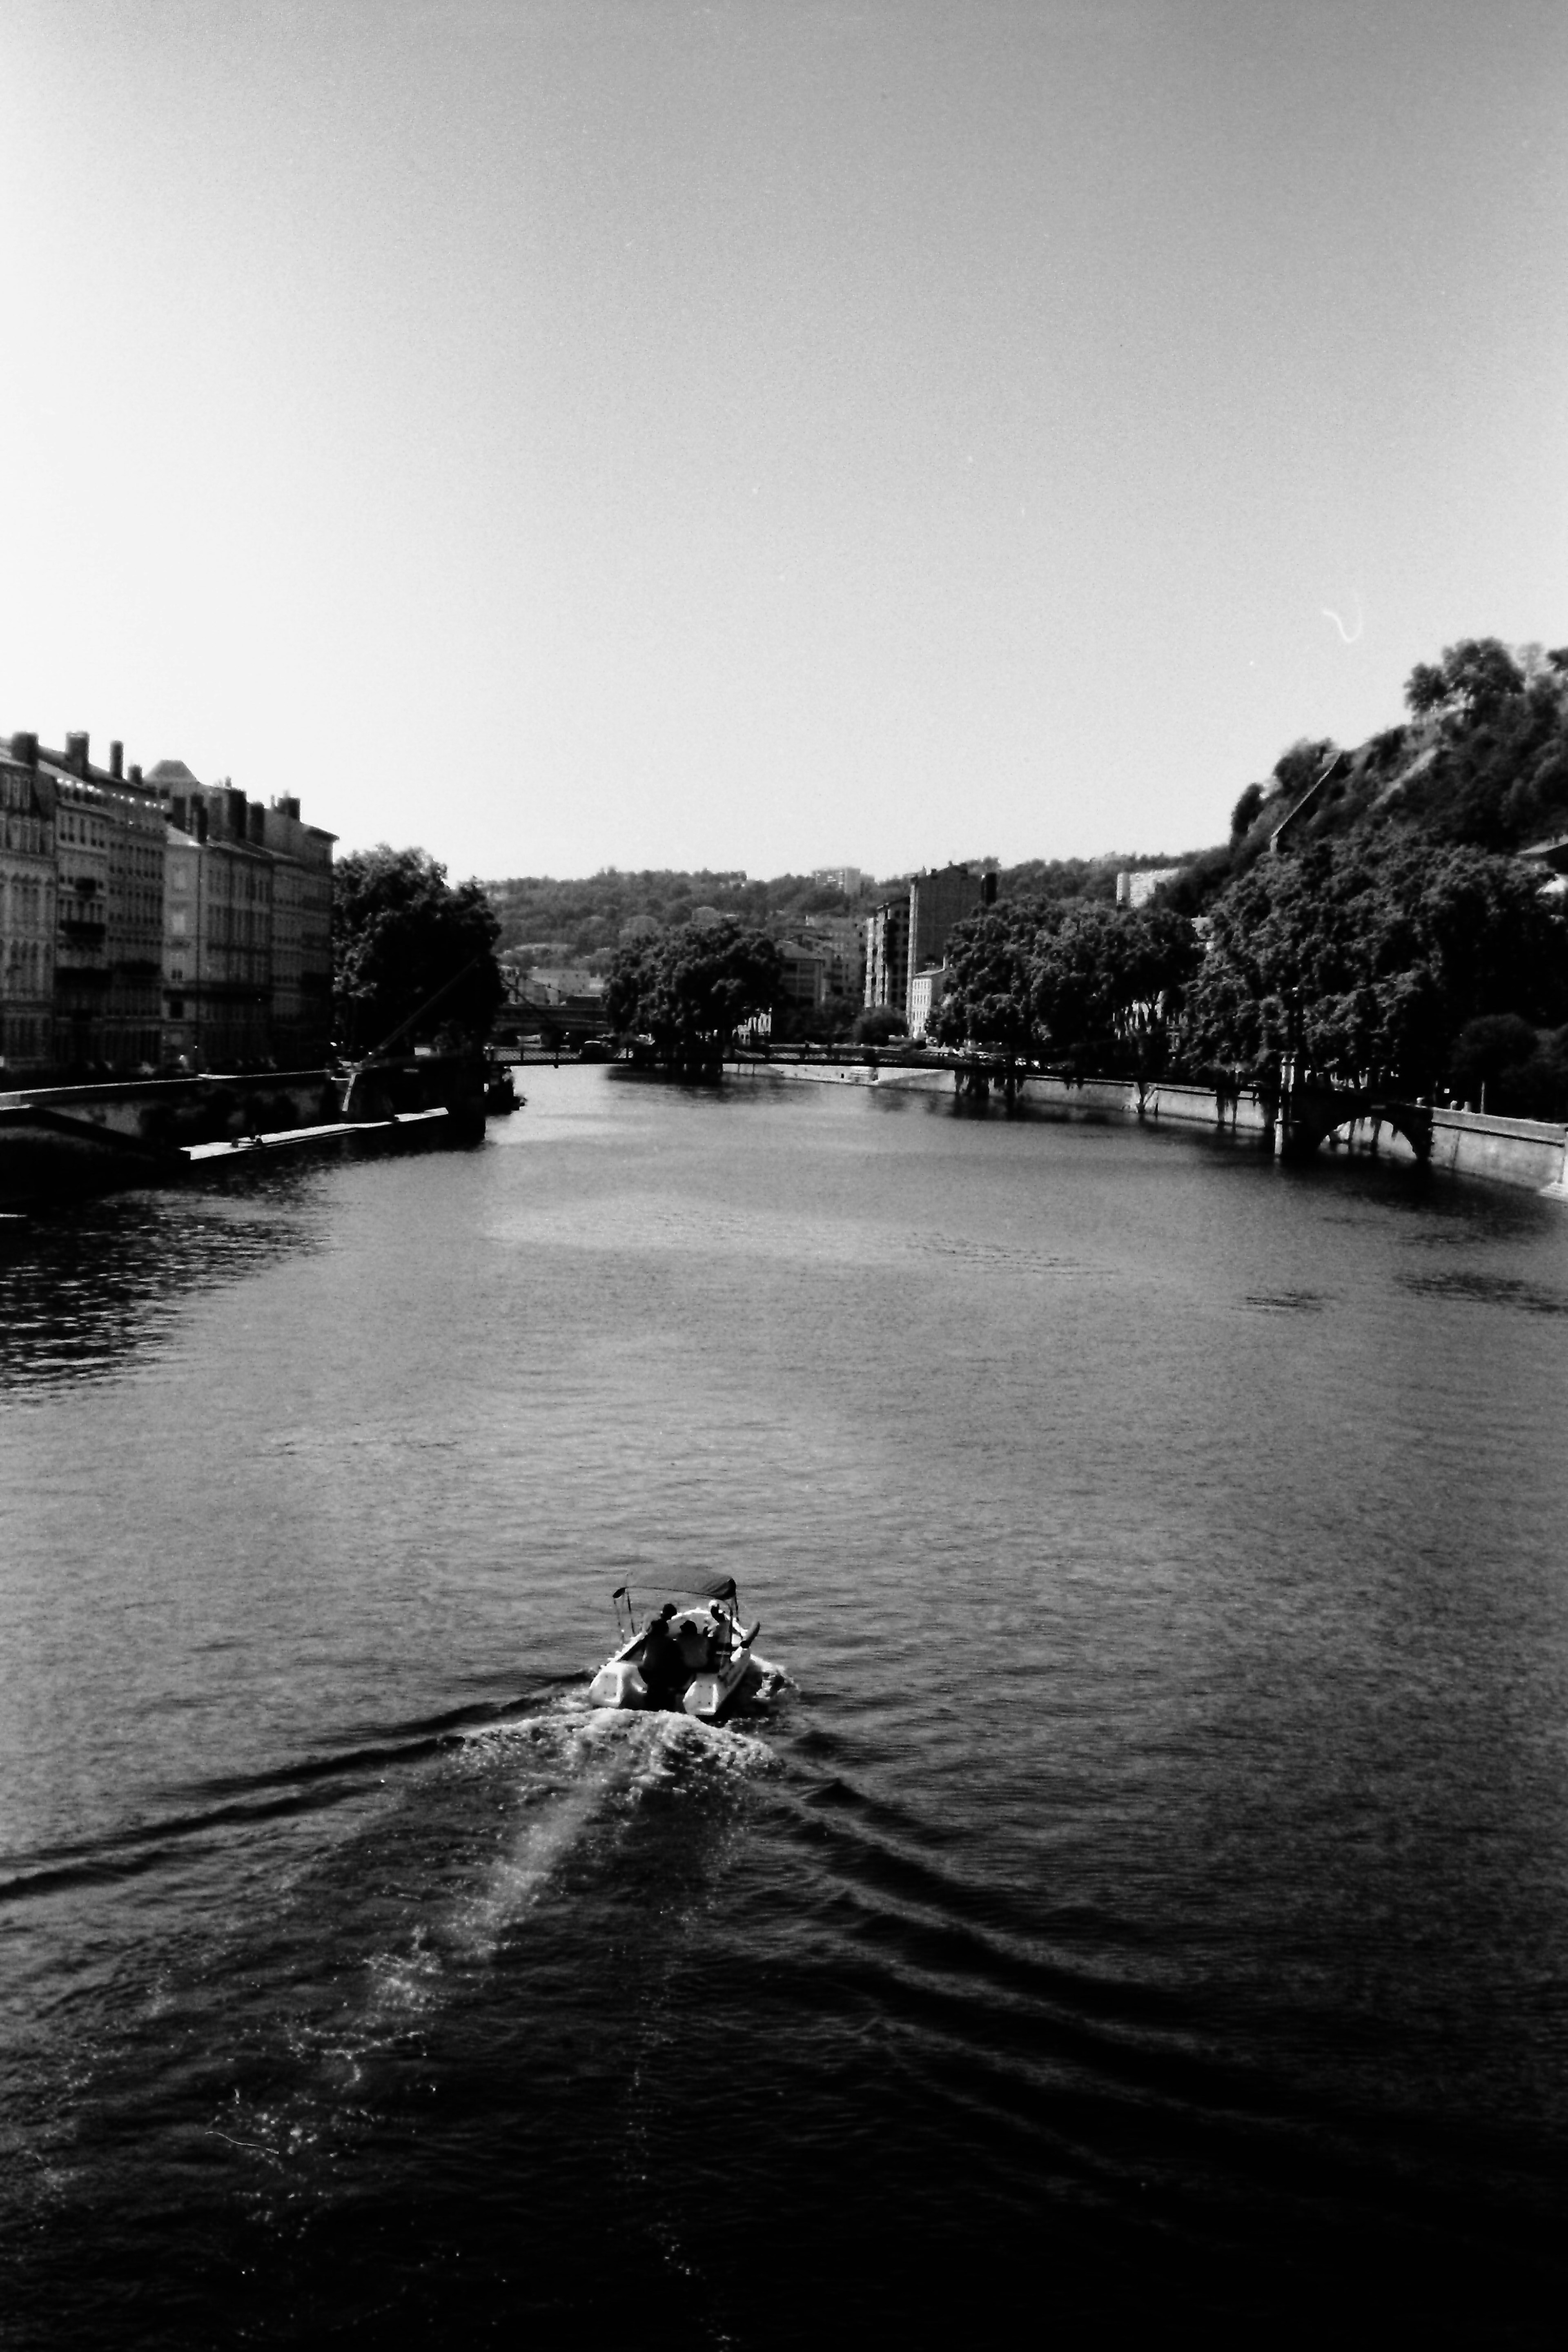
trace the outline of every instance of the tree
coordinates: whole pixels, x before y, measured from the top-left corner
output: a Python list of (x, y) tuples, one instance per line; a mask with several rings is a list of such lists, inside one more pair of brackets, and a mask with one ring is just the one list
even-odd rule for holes
[(932, 1027), (940, 1042), (1000, 1050), (1011, 1058), (1034, 1058), (1040, 1047), (1031, 990), (1029, 961), (1037, 930), (1048, 919), (1047, 903), (1027, 898), (1017, 901), (1003, 899), (958, 923), (950, 937), (946, 952), (952, 978)]
[(891, 1005), (880, 1005), (863, 1009), (856, 1015), (849, 1031), (851, 1042), (857, 1045), (883, 1046), (908, 1034), (908, 1023), (904, 1015)]
[(1484, 1014), (1465, 1024), (1455, 1041), (1447, 1072), (1447, 1084), (1474, 1108), (1507, 1113), (1521, 1090), (1521, 1076), (1539, 1054), (1537, 1030), (1516, 1013)]
[(390, 1043), (400, 1031), (405, 1045), (447, 1030), (482, 1040), (506, 993), (494, 950), (500, 928), (478, 881), (450, 886), (443, 866), (418, 848), (395, 850), (385, 844), (343, 857), (334, 867), (332, 923), (335, 1011), (340, 1037), (349, 1051), (359, 1055)]
[(1145, 1081), (1156, 1076), (1166, 1061), (1171, 1024), (1178, 1015), (1200, 953), (1191, 922), (1164, 907), (1123, 908), (1095, 899), (1072, 902), (1001, 902), (957, 926), (947, 950), (953, 979), (938, 1017), (938, 1034), (947, 1043), (985, 1045), (1012, 1058), (1053, 1058), (1082, 1075), (1126, 1073)]
[(1496, 637), (1460, 640), (1444, 649), (1439, 665), (1415, 664), (1404, 689), (1407, 705), (1416, 715), (1436, 710), (1455, 711), (1472, 719), (1485, 717), (1525, 688), (1526, 676), (1506, 646)]
[(1257, 782), (1247, 784), (1238, 798), (1232, 812), (1230, 832), (1232, 842), (1239, 840), (1249, 832), (1262, 807), (1266, 796), (1264, 786)]
[(1294, 800), (1314, 783), (1335, 756), (1339, 748), (1332, 739), (1303, 739), (1289, 746), (1276, 762), (1272, 773), (1283, 793)]
[(1201, 953), (1192, 922), (1162, 905), (1135, 908), (1093, 904), (1067, 909), (1059, 921), (1039, 929), (1029, 969), (1036, 1015), (1055, 1055), (1065, 1056), (1079, 1072), (1134, 1076), (1142, 1086), (1161, 1075), (1168, 1058), (1171, 1025), (1179, 1016)]
[(1215, 902), (1208, 949), (1192, 992), (1187, 1049), (1193, 1059), (1251, 1078), (1271, 1077), (1286, 1055), (1309, 1079), (1426, 1094), (1443, 1077), (1454, 1040), (1466, 1023), (1488, 1013), (1517, 1013), (1529, 1021), (1556, 1018), (1568, 982), (1568, 926), (1541, 890), (1539, 875), (1521, 861), (1387, 834), (1313, 845), (1300, 855), (1262, 860)]
[(783, 968), (777, 946), (763, 934), (728, 916), (716, 922), (693, 923), (622, 950), (611, 968), (605, 1004), (611, 1021), (619, 1032), (649, 1036), (661, 1063), (680, 1073), (700, 1073), (719, 1067), (742, 1022), (773, 1006)]

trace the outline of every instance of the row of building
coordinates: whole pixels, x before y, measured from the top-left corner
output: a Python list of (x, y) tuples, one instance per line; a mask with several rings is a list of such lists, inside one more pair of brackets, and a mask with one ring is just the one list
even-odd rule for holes
[(41, 746), (36, 733), (0, 739), (0, 1085), (52, 1076), (231, 1068), (268, 1062), (308, 1067), (327, 1057), (331, 1034), (331, 834), (302, 821), (298, 798), (254, 803), (226, 782), (205, 787), (179, 760), (126, 769), (121, 742), (111, 742), (106, 768), (91, 761), (87, 733), (68, 734), (63, 751)]

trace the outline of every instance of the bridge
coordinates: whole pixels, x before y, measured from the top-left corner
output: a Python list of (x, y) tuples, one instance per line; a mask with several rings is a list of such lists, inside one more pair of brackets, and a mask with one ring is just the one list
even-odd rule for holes
[(1431, 1107), (1393, 1096), (1385, 1090), (1337, 1087), (1321, 1082), (1296, 1080), (1287, 1076), (1273, 1103), (1275, 1150), (1279, 1157), (1298, 1160), (1310, 1157), (1336, 1130), (1357, 1123), (1385, 1127), (1405, 1138), (1418, 1161), (1427, 1163), (1432, 1152), (1433, 1119)]

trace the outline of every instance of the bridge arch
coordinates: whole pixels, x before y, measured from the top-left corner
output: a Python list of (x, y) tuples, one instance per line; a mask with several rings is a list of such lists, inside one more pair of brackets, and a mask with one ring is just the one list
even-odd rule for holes
[(1432, 1113), (1427, 1107), (1368, 1090), (1298, 1086), (1280, 1102), (1277, 1115), (1277, 1147), (1283, 1157), (1304, 1158), (1311, 1156), (1340, 1128), (1368, 1121), (1384, 1126), (1404, 1137), (1419, 1162), (1429, 1160), (1432, 1146)]

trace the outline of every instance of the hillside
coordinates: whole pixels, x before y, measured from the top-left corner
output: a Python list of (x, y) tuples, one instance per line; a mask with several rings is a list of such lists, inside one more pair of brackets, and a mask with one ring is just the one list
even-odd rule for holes
[(1518, 852), (1568, 832), (1568, 646), (1547, 652), (1536, 645), (1512, 648), (1489, 638), (1463, 640), (1445, 649), (1438, 663), (1417, 665), (1405, 687), (1408, 718), (1349, 751), (1326, 739), (1300, 740), (1281, 755), (1269, 777), (1247, 786), (1235, 805), (1229, 843), (1200, 855), (1165, 895), (1183, 911), (1197, 912), (1257, 860), (1279, 832), (1295, 846), (1373, 829), (1499, 853)]
[[(801, 874), (762, 880), (733, 872), (605, 869), (582, 880), (518, 876), (483, 885), (501, 925), (500, 949), (532, 950), (542, 962), (558, 957), (605, 964), (628, 925), (650, 920), (661, 928), (676, 928), (703, 908), (734, 915), (774, 935), (825, 916), (867, 916), (880, 900), (902, 887), (903, 877), (865, 882), (858, 894), (847, 894)], [(1001, 895), (1113, 900), (1118, 869), (1179, 862), (1162, 852), (1156, 855), (1109, 855), (1094, 859), (1034, 859), (998, 869)], [(994, 858), (971, 858), (975, 869), (998, 866)]]

